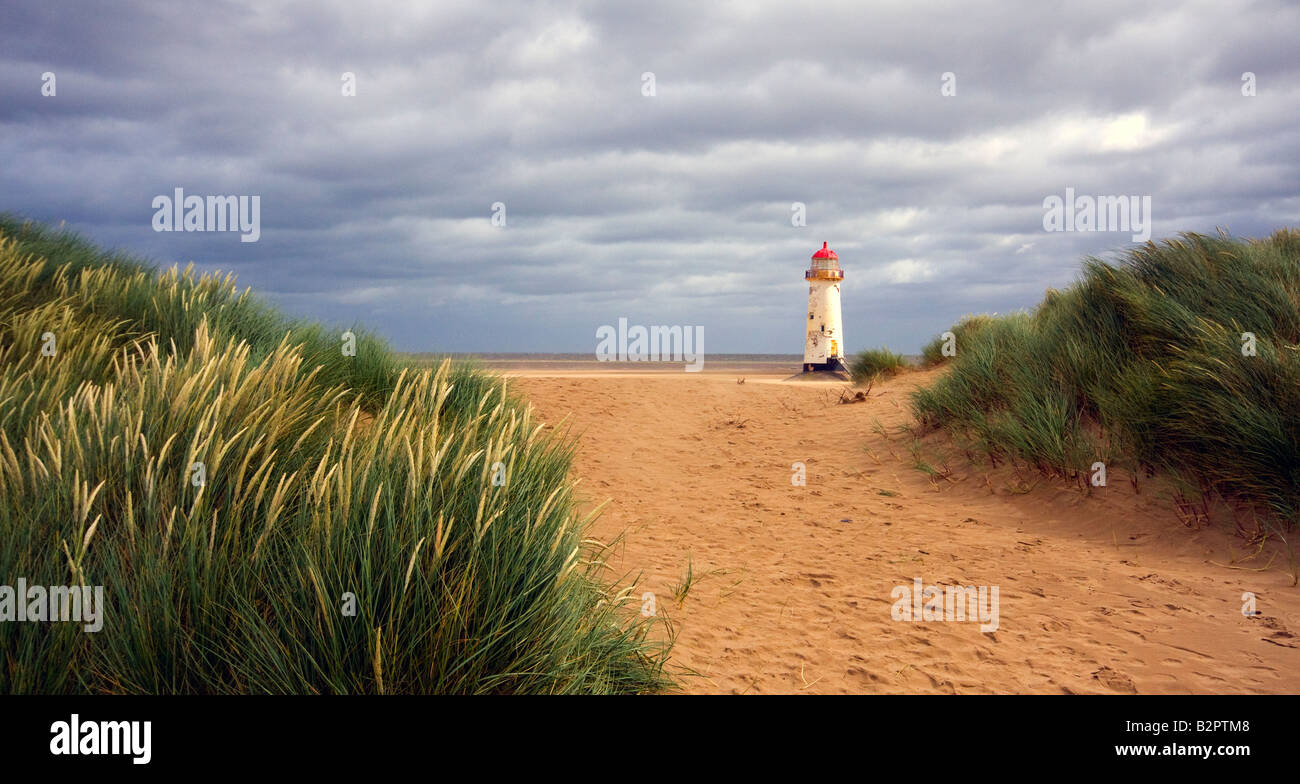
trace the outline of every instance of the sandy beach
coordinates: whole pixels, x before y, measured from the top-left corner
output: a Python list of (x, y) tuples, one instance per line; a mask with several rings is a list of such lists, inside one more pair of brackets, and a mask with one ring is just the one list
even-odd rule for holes
[[(943, 435), (929, 435), (918, 446), (908, 432), (907, 393), (942, 370), (911, 373), (874, 387), (865, 403), (838, 404), (844, 384), (786, 382), (782, 372), (753, 375), (716, 365), (706, 373), (633, 372), (591, 364), (588, 372), (517, 364), (504, 370), (548, 422), (568, 424), (578, 438), (576, 470), (587, 505), (606, 503), (593, 532), (598, 539), (627, 534), (610, 561), (611, 576), (638, 577), (677, 635), (673, 664), (690, 693), (1271, 693), (1300, 691), (1300, 598), (1285, 551), (1259, 552), (1234, 534), (1231, 513), (1221, 509), (1210, 525), (1185, 525), (1157, 480), (1142, 480), (1136, 490), (1125, 475), (1091, 491), (1029, 472), (970, 464)], [(894, 621), (892, 591), (919, 578), (927, 585), (998, 586), (1000, 600), (998, 630), (985, 634), (976, 622)], [(689, 565), (695, 579), (680, 602), (673, 596)], [(918, 456), (947, 474), (937, 478), (915, 467)], [(1258, 615), (1242, 614), (1245, 592), (1254, 593)], [(806, 467), (806, 485), (792, 484), (795, 462)]]

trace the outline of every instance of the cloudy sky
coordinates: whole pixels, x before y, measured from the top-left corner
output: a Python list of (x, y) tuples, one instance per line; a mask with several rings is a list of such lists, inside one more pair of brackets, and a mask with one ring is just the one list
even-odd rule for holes
[[(1300, 224), (1300, 8), (1291, 2), (1063, 2), (985, 3), (518, 2), (122, 3), (5, 0), (0, 18), (0, 210), (69, 225), (99, 242), (164, 262), (227, 270), (293, 314), (375, 328), (403, 351), (594, 351), (596, 327), (617, 322), (704, 326), (706, 352), (801, 352), (808, 256), (826, 240), (842, 257), (846, 341), (850, 351), (880, 344), (911, 353), (963, 314), (1023, 309), (1074, 278), (1081, 256), (1122, 250), (1132, 232), (1045, 232), (1043, 199), (1056, 193), (1150, 196), (1153, 237), (1221, 227), (1246, 237)], [(244, 244), (235, 233), (154, 232), (152, 200), (179, 187), (189, 194), (260, 195), (261, 239)], [(806, 226), (791, 225), (795, 202), (806, 204)], [(355, 96), (343, 96), (343, 73), (355, 74)], [(497, 202), (505, 205), (505, 226), (492, 225)], [(1244, 73), (1254, 74), (1254, 95), (1243, 95)]]

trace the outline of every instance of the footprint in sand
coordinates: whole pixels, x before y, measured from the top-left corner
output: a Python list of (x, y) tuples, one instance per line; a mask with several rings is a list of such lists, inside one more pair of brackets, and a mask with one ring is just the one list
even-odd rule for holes
[(1128, 676), (1109, 667), (1103, 666), (1092, 674), (1093, 678), (1112, 690), (1127, 693), (1136, 694), (1137, 690), (1132, 680)]

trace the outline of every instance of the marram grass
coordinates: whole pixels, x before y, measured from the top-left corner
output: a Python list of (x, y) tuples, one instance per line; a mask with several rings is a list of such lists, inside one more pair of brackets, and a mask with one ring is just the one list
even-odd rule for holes
[(854, 382), (860, 384), (870, 383), (880, 378), (887, 378), (895, 375), (907, 368), (909, 364), (905, 356), (883, 348), (864, 350), (853, 357), (849, 364), (850, 375)]
[(1021, 461), (1050, 474), (1075, 477), (1087, 474), (1095, 462), (1122, 467), (1134, 478), (1159, 471), (1170, 475), (1191, 495), (1227, 498), (1255, 511), (1261, 528), (1290, 527), (1300, 515), (1300, 231), (1281, 230), (1260, 241), (1193, 234), (1132, 249), (1116, 264), (1087, 259), (1080, 281), (1063, 291), (1051, 291), (1034, 311), (955, 326), (956, 353), (948, 373), (913, 397), (914, 414), (925, 427), (945, 429), (994, 458)]
[[(87, 634), (78, 623), (0, 622), (0, 693), (595, 693), (656, 691), (671, 685), (662, 670), (669, 649), (635, 611), (630, 588), (616, 593), (606, 581), (600, 546), (583, 537), (587, 521), (576, 516), (569, 441), (548, 431), (494, 377), (445, 362), (435, 369), (403, 370), (379, 341), (360, 333), (355, 357), (343, 357), (337, 332), (286, 320), (225, 278), (152, 269), (63, 233), (0, 218), (0, 584), (103, 585), (107, 604), (102, 631)], [(54, 356), (42, 355), (52, 333)]]

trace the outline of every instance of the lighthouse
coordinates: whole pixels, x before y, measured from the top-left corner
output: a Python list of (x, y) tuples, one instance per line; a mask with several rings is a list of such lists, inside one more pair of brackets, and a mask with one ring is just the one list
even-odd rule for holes
[(840, 284), (843, 279), (843, 272), (839, 264), (838, 255), (823, 242), (823, 247), (812, 255), (810, 265), (805, 274), (809, 289), (803, 369), (803, 373), (818, 372), (848, 373), (844, 360), (844, 343), (842, 327)]

